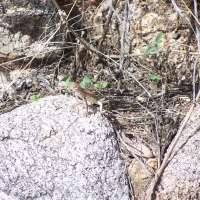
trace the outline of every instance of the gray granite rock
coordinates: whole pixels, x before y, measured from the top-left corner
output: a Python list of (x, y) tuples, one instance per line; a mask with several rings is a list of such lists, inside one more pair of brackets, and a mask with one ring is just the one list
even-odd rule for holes
[(161, 200), (169, 199), (173, 200), (182, 199), (199, 199), (200, 193), (200, 134), (200, 104), (197, 103), (193, 111), (187, 124), (184, 129), (180, 138), (175, 147), (169, 160), (169, 162), (161, 178), (158, 189), (157, 194), (157, 200)]
[(94, 112), (92, 107), (88, 116), (84, 118), (83, 114), (85, 106), (81, 104), (75, 108), (70, 107), (75, 99), (68, 96), (59, 96), (43, 98), (34, 103), (22, 106), (10, 112), (0, 116), (0, 199), (6, 196), (12, 199), (33, 199), (44, 200), (51, 199), (56, 200), (60, 199), (75, 200), (128, 200), (128, 188), (124, 171), (124, 165), (119, 155), (117, 143), (114, 131), (109, 121), (98, 112)]

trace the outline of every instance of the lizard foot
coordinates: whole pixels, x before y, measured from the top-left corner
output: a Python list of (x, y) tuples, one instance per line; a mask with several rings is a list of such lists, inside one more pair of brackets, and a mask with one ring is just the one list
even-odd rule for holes
[(78, 106), (78, 103), (76, 103), (72, 105), (72, 108), (74, 108)]

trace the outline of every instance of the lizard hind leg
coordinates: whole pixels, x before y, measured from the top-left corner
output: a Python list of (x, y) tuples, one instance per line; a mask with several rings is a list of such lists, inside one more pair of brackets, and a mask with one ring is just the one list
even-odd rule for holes
[(88, 103), (86, 98), (84, 96), (83, 99), (85, 102), (86, 108), (86, 112), (85, 110), (84, 116), (87, 116), (88, 114)]

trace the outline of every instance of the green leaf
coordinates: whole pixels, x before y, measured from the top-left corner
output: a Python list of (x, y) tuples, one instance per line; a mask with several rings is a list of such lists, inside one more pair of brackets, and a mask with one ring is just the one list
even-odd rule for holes
[(71, 79), (70, 75), (68, 75), (66, 76), (60, 80), (65, 82), (65, 88), (69, 88), (68, 87), (71, 82), (70, 81), (70, 77)]
[(150, 44), (146, 44), (142, 46), (147, 48), (151, 47), (155, 47), (154, 46)]
[(35, 94), (36, 98), (37, 100), (40, 96), (40, 94), (39, 92), (36, 96)]
[(160, 78), (160, 76), (155, 74), (152, 74), (148, 77), (150, 78), (152, 82), (157, 83)]
[(157, 58), (160, 54), (160, 53), (158, 49), (156, 50)]
[(149, 47), (144, 53), (144, 54), (148, 54), (152, 52), (154, 49), (155, 51), (155, 46), (151, 46), (153, 47)]
[(38, 101), (37, 100), (40, 96), (40, 92), (39, 94), (30, 96), (31, 103), (32, 102)]
[(35, 96), (35, 95), (31, 96), (30, 97), (31, 102), (35, 102), (37, 100)]
[(95, 83), (94, 86), (96, 88), (100, 88), (100, 84), (99, 83)]
[(91, 80), (86, 74), (83, 79), (83, 82), (88, 83), (92, 82), (91, 81)]
[(91, 81), (91, 79), (86, 75), (85, 75), (81, 83), (80, 84), (81, 87), (84, 88), (85, 88), (85, 84), (88, 83), (92, 82)]
[(163, 33), (161, 32), (157, 35), (156, 39), (156, 43), (159, 44), (160, 40), (162, 39)]
[(137, 120), (137, 121), (142, 123), (143, 122), (145, 121), (145, 118), (142, 118), (142, 117)]
[(95, 83), (94, 86), (96, 88), (102, 89), (107, 87), (108, 83), (107, 82), (104, 82), (100, 83)]
[(65, 88), (69, 88), (67, 87), (69, 86), (71, 82), (69, 81), (64, 82), (66, 83), (65, 86)]
[(64, 77), (61, 79), (61, 81), (65, 81), (64, 82), (70, 79), (70, 75), (68, 75)]

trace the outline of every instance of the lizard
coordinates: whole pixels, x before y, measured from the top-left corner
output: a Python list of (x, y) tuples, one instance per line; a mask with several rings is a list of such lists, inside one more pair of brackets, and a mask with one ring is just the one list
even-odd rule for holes
[(82, 99), (83, 100), (84, 100), (86, 107), (85, 117), (86, 116), (88, 115), (88, 102), (92, 103), (93, 104), (98, 104), (100, 107), (100, 112), (102, 112), (103, 108), (103, 104), (92, 92), (80, 87), (76, 82), (72, 82), (69, 86), (69, 90), (70, 88), (73, 92), (74, 91), (76, 99), (76, 103), (73, 106), (73, 108), (77, 106), (78, 104), (78, 97)]

